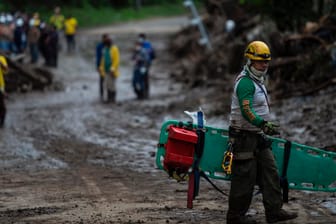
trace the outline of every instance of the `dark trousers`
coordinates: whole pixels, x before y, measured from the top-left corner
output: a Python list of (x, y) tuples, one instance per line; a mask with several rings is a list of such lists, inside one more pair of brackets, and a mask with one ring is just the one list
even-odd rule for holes
[(146, 73), (144, 75), (144, 96), (145, 98), (149, 98), (149, 93), (150, 85), (149, 76), (150, 64), (147, 68)]
[(132, 83), (134, 91), (137, 96), (138, 99), (143, 99), (145, 96), (145, 79), (146, 75), (141, 73), (140, 70), (140, 68), (135, 68), (133, 74), (133, 78)]
[(76, 51), (75, 50), (75, 45), (76, 47), (75, 39), (75, 35), (66, 35), (67, 48), (68, 53)]
[(36, 43), (30, 43), (29, 47), (30, 47), (31, 63), (36, 63), (38, 61), (39, 53), (38, 44)]
[(233, 150), (233, 154), (237, 156), (232, 165), (232, 173), (231, 186), (229, 200), (229, 209), (227, 215), (227, 219), (234, 220), (245, 215), (249, 208), (252, 198), (255, 184), (258, 184), (263, 197), (263, 203), (266, 213), (276, 213), (282, 208), (282, 195), (280, 185), (280, 180), (274, 157), (269, 144), (264, 143), (261, 134), (247, 133), (239, 133), (229, 137), (234, 141)]
[[(116, 101), (116, 92), (117, 91), (108, 89), (108, 87), (105, 82), (106, 81), (105, 79), (107, 78), (100, 76), (99, 81), (99, 92), (101, 100), (101, 101), (106, 103), (110, 102), (115, 103)], [(107, 93), (106, 99), (104, 96), (104, 92), (108, 92)]]
[(100, 74), (99, 79), (99, 91), (100, 97), (103, 101), (104, 87), (104, 76), (103, 78)]
[(0, 93), (0, 127), (3, 127), (4, 125), (6, 114), (6, 113), (7, 109), (6, 111), (5, 98), (4, 94), (1, 90)]

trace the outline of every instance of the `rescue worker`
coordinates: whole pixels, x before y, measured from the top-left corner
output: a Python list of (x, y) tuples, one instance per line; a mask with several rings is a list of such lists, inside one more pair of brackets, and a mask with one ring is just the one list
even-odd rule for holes
[(254, 219), (246, 215), (252, 200), (254, 186), (258, 184), (263, 197), (263, 204), (265, 209), (266, 221), (270, 223), (297, 218), (297, 213), (288, 212), (282, 209), (283, 202), (278, 171), (273, 154), (271, 150), (271, 142), (267, 139), (265, 135), (270, 135), (277, 134), (279, 126), (270, 121), (270, 115), (267, 91), (264, 84), (265, 78), (271, 58), (269, 47), (263, 41), (253, 41), (247, 47), (245, 51), (245, 55), (247, 62), (242, 71), (236, 78), (232, 97), (229, 132), (229, 140), (233, 146), (233, 155), (231, 187), (229, 198), (229, 208), (227, 214), (227, 224), (233, 223), (237, 224), (244, 223), (257, 223)]
[[(50, 22), (51, 26), (55, 26), (56, 28), (57, 33), (59, 38), (61, 38), (63, 35), (64, 24), (65, 18), (63, 14), (61, 12), (61, 8), (58, 6), (56, 6), (54, 10), (54, 14), (49, 18), (49, 24)], [(61, 50), (62, 48), (61, 41), (58, 41), (58, 50)]]
[(65, 18), (64, 17), (61, 13), (61, 8), (58, 6), (56, 6), (54, 10), (54, 14), (50, 17), (49, 21), (51, 25), (55, 26), (57, 30), (57, 32), (61, 32), (63, 30), (64, 22)]
[(146, 34), (144, 33), (140, 33), (138, 36), (138, 41), (145, 50), (148, 55), (148, 63), (146, 63), (146, 70), (144, 74), (144, 98), (149, 98), (150, 80), (149, 75), (150, 69), (152, 62), (156, 57), (156, 53), (151, 43), (151, 42), (146, 39)]
[(4, 73), (5, 75), (8, 71), (8, 66), (6, 58), (2, 55), (0, 55), (0, 127), (1, 129), (4, 125), (6, 114), (5, 95), (5, 84)]
[(116, 80), (119, 76), (120, 75), (119, 70), (119, 66), (120, 56), (118, 47), (114, 44), (111, 38), (107, 38), (104, 42), (105, 46), (104, 47), (102, 56), (99, 68), (100, 73), (104, 80), (104, 84), (105, 92), (107, 89), (107, 98), (106, 102), (111, 102), (115, 103), (116, 101)]
[(133, 75), (132, 82), (133, 89), (136, 95), (137, 95), (137, 99), (144, 99), (146, 96), (146, 91), (145, 87), (148, 64), (150, 63), (149, 54), (148, 54), (146, 49), (142, 47), (142, 45), (140, 42), (136, 42), (135, 48), (133, 52), (132, 59), (134, 63)]
[(75, 18), (71, 15), (70, 15), (65, 19), (64, 26), (64, 32), (66, 40), (67, 45), (67, 49), (68, 53), (71, 53), (75, 51), (76, 44), (75, 37), (77, 30), (78, 23), (76, 18)]

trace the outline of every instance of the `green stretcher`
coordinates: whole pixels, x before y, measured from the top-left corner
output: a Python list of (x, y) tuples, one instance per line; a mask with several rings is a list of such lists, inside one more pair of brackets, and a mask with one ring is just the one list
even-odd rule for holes
[[(327, 151), (317, 148), (299, 144), (295, 142), (290, 142), (289, 159), (285, 161), (284, 157), (285, 155), (284, 150), (287, 141), (280, 138), (268, 137), (273, 141), (272, 146), (272, 150), (274, 154), (279, 171), (279, 175), (284, 177), (284, 169), (286, 169), (285, 174), (290, 189), (314, 191), (335, 192), (336, 190), (336, 152)], [(203, 171), (210, 178), (228, 180), (230, 180), (230, 176), (225, 174), (222, 168), (223, 157), (227, 149), (228, 134), (228, 130), (208, 126), (204, 126), (205, 133), (204, 150), (199, 162), (199, 170)], [(165, 121), (161, 128), (160, 137), (156, 157), (156, 164), (159, 169), (165, 170), (163, 163), (166, 152), (166, 146), (168, 139), (168, 129), (171, 125), (176, 126), (181, 125), (181, 121), (173, 120)], [(194, 129), (197, 129), (196, 125), (191, 124)], [(182, 122), (186, 127), (188, 123)]]

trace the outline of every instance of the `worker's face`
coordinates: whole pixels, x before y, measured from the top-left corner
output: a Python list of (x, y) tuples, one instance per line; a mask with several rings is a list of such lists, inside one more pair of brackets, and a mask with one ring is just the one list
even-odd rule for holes
[(252, 65), (256, 70), (261, 71), (266, 71), (268, 69), (269, 65), (269, 61), (265, 60), (261, 60), (263, 61), (252, 61)]

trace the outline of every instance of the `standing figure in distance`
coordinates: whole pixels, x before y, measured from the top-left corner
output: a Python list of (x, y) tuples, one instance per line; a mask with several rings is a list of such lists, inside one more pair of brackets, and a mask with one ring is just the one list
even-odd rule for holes
[(119, 71), (119, 66), (120, 56), (118, 47), (114, 44), (111, 38), (106, 38), (105, 43), (101, 60), (99, 68), (99, 70), (101, 74), (104, 78), (104, 83), (106, 83), (107, 84), (103, 86), (107, 88), (107, 102), (111, 102), (115, 103), (116, 101), (116, 81), (120, 74)]
[(133, 52), (132, 59), (134, 63), (133, 76), (132, 81), (133, 89), (136, 95), (137, 95), (137, 99), (144, 99), (146, 95), (145, 82), (146, 77), (147, 73), (148, 65), (150, 62), (149, 55), (147, 51), (142, 45), (140, 42), (136, 42), (135, 48)]
[(49, 59), (48, 66), (54, 67), (56, 68), (58, 64), (58, 58), (59, 42), (59, 38), (58, 33), (55, 26), (51, 25), (53, 26), (48, 27), (48, 36), (46, 42), (47, 47), (48, 51)]
[(101, 60), (103, 55), (103, 51), (105, 44), (106, 40), (108, 39), (108, 35), (105, 33), (104, 33), (101, 38), (102, 38), (100, 42), (96, 45), (96, 54), (95, 52), (96, 58), (96, 69), (99, 75), (99, 90), (100, 98), (103, 102), (104, 88), (104, 78), (103, 73), (101, 73), (99, 68), (100, 66)]
[(75, 50), (76, 44), (75, 37), (77, 30), (78, 23), (76, 18), (75, 18), (71, 15), (70, 15), (65, 19), (64, 26), (64, 32), (66, 40), (67, 45), (67, 49), (68, 53), (73, 53)]
[(63, 30), (64, 22), (65, 18), (64, 17), (61, 13), (61, 8), (58, 6), (56, 6), (54, 10), (54, 14), (50, 17), (49, 21), (51, 25), (56, 27), (57, 32), (61, 32)]
[(152, 62), (156, 57), (156, 53), (155, 50), (152, 45), (151, 42), (146, 39), (146, 34), (144, 33), (140, 33), (138, 36), (138, 42), (140, 42), (141, 46), (145, 49), (148, 55), (149, 60), (146, 66), (146, 71), (144, 75), (144, 87), (145, 85), (144, 92), (144, 98), (149, 98), (150, 80), (149, 75), (150, 75), (149, 73)]
[[(54, 14), (49, 18), (49, 22), (51, 26), (55, 26), (56, 28), (57, 34), (58, 32), (58, 37), (61, 37), (63, 33), (65, 17), (64, 16), (61, 12), (61, 8), (58, 6), (56, 6), (54, 10)], [(60, 50), (62, 48), (61, 41), (58, 41), (58, 50)]]
[(298, 214), (282, 210), (283, 202), (279, 176), (275, 161), (274, 156), (271, 150), (271, 142), (265, 135), (270, 135), (277, 134), (277, 128), (279, 127), (270, 121), (270, 117), (268, 97), (264, 82), (265, 77), (271, 58), (269, 47), (262, 41), (253, 41), (247, 47), (245, 51), (245, 55), (247, 62), (242, 71), (237, 77), (235, 81), (232, 97), (229, 133), (229, 140), (233, 147), (233, 151), (234, 159), (232, 165), (232, 173), (231, 186), (229, 198), (229, 208), (227, 214), (227, 224), (246, 224), (257, 223), (252, 217), (245, 216), (251, 203), (255, 184), (258, 184), (263, 197), (263, 204), (265, 209), (266, 221), (272, 223), (296, 218)]
[(28, 32), (28, 40), (29, 50), (31, 59), (30, 63), (34, 64), (38, 62), (39, 54), (38, 42), (40, 37), (40, 30), (39, 25), (40, 25), (39, 21), (33, 20), (31, 20), (29, 26), (30, 26)]

